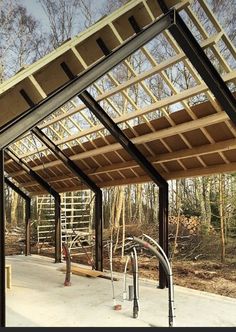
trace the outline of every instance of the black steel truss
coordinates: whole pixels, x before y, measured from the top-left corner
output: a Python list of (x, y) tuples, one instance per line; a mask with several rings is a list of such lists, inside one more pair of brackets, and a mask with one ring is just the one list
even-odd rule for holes
[(37, 127), (36, 127), (31, 130), (40, 140), (42, 142), (46, 145), (57, 158), (62, 161), (65, 166), (74, 174), (87, 186), (95, 193), (101, 190), (74, 162), (68, 157), (66, 155), (55, 143), (44, 134), (44, 132)]

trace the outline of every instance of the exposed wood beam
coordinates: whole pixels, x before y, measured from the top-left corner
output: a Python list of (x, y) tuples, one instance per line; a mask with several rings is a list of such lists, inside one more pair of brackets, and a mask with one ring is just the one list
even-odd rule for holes
[[(207, 144), (199, 147), (195, 147), (191, 149), (184, 149), (174, 152), (166, 153), (155, 156), (147, 159), (155, 164), (159, 164), (160, 162), (164, 162), (187, 158), (206, 155), (210, 153), (214, 153), (219, 152), (228, 151), (232, 149), (236, 149), (236, 138), (234, 139), (230, 139), (222, 142), (218, 142), (214, 144)], [(116, 170), (123, 170), (132, 168), (139, 167), (135, 161), (129, 161), (127, 162), (117, 163), (110, 165), (105, 166), (92, 169), (88, 169), (84, 171), (90, 176), (101, 174), (110, 172)], [(71, 173), (67, 173), (69, 174), (64, 174), (59, 176), (51, 177), (49, 182), (51, 183), (75, 178)], [(9, 172), (9, 176), (15, 177), (27, 174), (23, 171), (19, 171), (17, 172)], [(32, 182), (22, 183), (23, 188), (27, 188), (37, 184), (37, 182), (31, 181)]]
[[(117, 124), (128, 121), (133, 119), (157, 110), (161, 108), (166, 107), (197, 95), (205, 92), (208, 90), (207, 85), (203, 83), (191, 88), (190, 88), (179, 93), (160, 100), (155, 102), (148, 106), (129, 113), (117, 117), (112, 120)], [(105, 128), (100, 124), (84, 130), (69, 137), (58, 140), (55, 143), (58, 145), (68, 143), (73, 140), (81, 138), (95, 133)], [(225, 82), (229, 82), (236, 79), (236, 70), (228, 73), (223, 76)], [(36, 153), (34, 150), (33, 152), (22, 155), (22, 159), (23, 158), (30, 156)], [(42, 148), (38, 148), (37, 152), (41, 152), (46, 150), (43, 146)], [(228, 116), (224, 119), (226, 120), (229, 119)]]
[[(131, 139), (131, 142), (135, 144), (141, 144), (153, 141), (159, 139), (163, 139), (180, 133), (184, 133), (192, 130), (219, 123), (223, 121), (228, 120), (228, 115), (224, 112), (220, 112), (215, 114), (211, 115), (195, 120), (180, 124), (173, 127), (169, 127), (164, 129), (137, 137)], [(91, 150), (87, 151), (71, 156), (71, 160), (80, 160), (102, 154), (121, 149), (121, 145), (118, 143), (114, 143), (109, 145), (104, 146)], [(40, 170), (46, 167), (51, 167), (59, 165), (61, 162), (58, 160), (46, 163), (43, 165), (36, 166), (32, 169), (36, 170)]]
[[(178, 171), (167, 174), (160, 172), (167, 180), (196, 177), (199, 176), (208, 176), (216, 174), (225, 173), (232, 173), (236, 171), (236, 162), (232, 162), (234, 163), (209, 166), (206, 168), (197, 168), (185, 171)], [(104, 188), (108, 187), (125, 185), (132, 184), (137, 184), (151, 182), (151, 179), (145, 175), (146, 176), (141, 176), (137, 178), (133, 178), (121, 179), (99, 183), (100, 188)], [(81, 190), (81, 186), (76, 185), (66, 188), (58, 189), (58, 192), (68, 192), (72, 191)], [(36, 192), (31, 192), (31, 195), (34, 196), (41, 195), (47, 193), (44, 191), (38, 191)]]
[[(139, 74), (123, 83), (98, 96), (96, 99), (98, 101), (104, 100), (106, 98), (113, 96), (113, 95), (122, 91), (128, 88), (132, 85), (142, 81), (172, 66), (182, 60), (186, 59), (186, 55), (182, 52), (159, 64), (148, 70), (143, 73)], [(74, 109), (70, 111), (65, 114), (61, 114), (52, 119), (49, 120), (45, 123), (38, 126), (41, 129), (63, 119), (80, 111), (86, 108), (83, 104)], [(223, 33), (218, 33), (218, 34), (210, 37), (210, 38), (203, 40), (200, 44), (202, 47), (204, 49), (216, 43), (221, 37)]]

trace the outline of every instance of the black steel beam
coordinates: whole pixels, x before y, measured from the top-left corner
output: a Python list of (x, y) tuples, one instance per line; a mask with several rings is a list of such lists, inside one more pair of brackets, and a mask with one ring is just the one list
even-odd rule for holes
[(41, 130), (37, 127), (36, 127), (31, 130), (40, 140), (42, 142), (48, 147), (57, 158), (61, 160), (68, 169), (74, 174), (78, 177), (79, 177), (82, 182), (87, 186), (95, 193), (101, 189), (82, 171), (69, 157), (68, 158), (65, 154), (55, 143), (44, 134), (42, 130)]
[(55, 263), (60, 262), (61, 260), (61, 239), (58, 239), (58, 234), (60, 234), (58, 231), (59, 224), (61, 223), (60, 212), (60, 194), (49, 185), (47, 181), (46, 181), (39, 175), (28, 166), (26, 162), (25, 162), (16, 155), (10, 150), (6, 147), (5, 153), (7, 153), (9, 157), (19, 165), (37, 182), (51, 195), (54, 197), (55, 203)]
[[(227, 113), (232, 122), (236, 125), (236, 100), (227, 85), (224, 81), (195, 38), (181, 17), (178, 12), (176, 12), (175, 23), (168, 28), (170, 32), (198, 72), (217, 100), (221, 106), (223, 110)], [(157, 0), (161, 8), (164, 13), (168, 13), (169, 10), (164, 0)]]
[(141, 32), (128, 40), (110, 54), (92, 66), (88, 70), (77, 76), (71, 81), (64, 85), (42, 101), (9, 123), (0, 128), (0, 149), (1, 149), (9, 145), (23, 134), (32, 128), (54, 111), (88, 87), (114, 67), (157, 35), (172, 25), (175, 19), (175, 11), (172, 10), (151, 24)]
[(61, 236), (61, 201), (60, 196), (59, 194), (56, 198), (55, 196), (55, 263), (60, 263), (61, 261), (61, 253), (62, 249)]
[(30, 218), (31, 212), (30, 210), (31, 198), (27, 195), (18, 187), (11, 181), (6, 177), (5, 178), (5, 183), (17, 193), (25, 200), (25, 254), (26, 256), (30, 255)]
[(103, 271), (103, 246), (102, 242), (103, 228), (103, 224), (102, 219), (103, 221), (102, 214), (102, 191), (100, 191), (95, 194), (95, 266), (96, 270)]
[(166, 186), (166, 180), (160, 175), (156, 169), (130, 140), (118, 126), (107, 114), (95, 99), (86, 91), (85, 91), (78, 95), (81, 100), (99, 120), (104, 126), (111, 134), (122, 146), (132, 157), (141, 167), (146, 173), (159, 187)]
[(30, 197), (26, 194), (17, 186), (11, 181), (6, 177), (5, 178), (5, 183), (13, 190), (18, 194), (25, 200), (30, 199)]
[(30, 236), (30, 227), (31, 209), (31, 200), (29, 197), (25, 202), (25, 256), (27, 256), (31, 254)]
[(4, 182), (4, 151), (2, 148), (0, 151), (0, 325), (1, 327), (5, 327), (6, 321), (6, 304), (5, 283), (5, 203)]
[(17, 156), (17, 155), (7, 148), (5, 151), (6, 154), (14, 161), (19, 165), (36, 181), (50, 194), (55, 198), (59, 196), (59, 193), (52, 188), (47, 181), (46, 181), (39, 175), (28, 166), (26, 162), (25, 162)]

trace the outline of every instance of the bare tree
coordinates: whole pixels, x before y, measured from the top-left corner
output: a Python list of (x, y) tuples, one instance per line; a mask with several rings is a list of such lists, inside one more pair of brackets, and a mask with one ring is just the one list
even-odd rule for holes
[(46, 43), (41, 28), (40, 23), (33, 16), (28, 13), (26, 8), (10, 0), (2, 0), (0, 3), (0, 36), (1, 34), (0, 43), (0, 64), (1, 68), (0, 71), (1, 81), (13, 75), (23, 66), (33, 63), (48, 51), (45, 48)]
[(49, 29), (50, 27), (49, 38), (50, 42), (53, 48), (57, 47), (62, 43), (67, 40), (80, 31), (89, 26), (97, 19), (97, 13), (94, 8), (93, 4), (96, 4), (91, 0), (39, 0), (39, 1), (49, 21)]

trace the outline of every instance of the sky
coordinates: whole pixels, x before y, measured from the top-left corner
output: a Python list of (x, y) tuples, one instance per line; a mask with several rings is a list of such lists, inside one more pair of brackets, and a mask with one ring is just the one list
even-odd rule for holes
[[(43, 30), (48, 31), (49, 29), (49, 24), (48, 19), (42, 8), (42, 7), (39, 2), (39, 0), (17, 0), (18, 3), (21, 4), (26, 7), (30, 14), (40, 21), (42, 25)], [(95, 0), (94, 3), (94, 4), (97, 8), (98, 9), (102, 8), (104, 1), (105, 0)]]
[(49, 29), (49, 25), (47, 17), (38, 1), (39, 0), (18, 0), (18, 3), (21, 4), (26, 7), (30, 14), (31, 14), (41, 22), (44, 30), (48, 30)]

